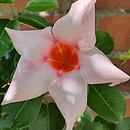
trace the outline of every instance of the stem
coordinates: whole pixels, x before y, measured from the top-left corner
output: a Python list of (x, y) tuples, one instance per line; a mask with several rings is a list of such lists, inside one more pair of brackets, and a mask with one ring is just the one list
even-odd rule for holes
[(122, 55), (127, 55), (129, 53), (126, 51), (112, 51), (111, 53), (107, 55), (110, 59), (113, 59), (124, 60), (120, 58)]
[(9, 4), (8, 6), (9, 6), (12, 12), (13, 17), (16, 18), (19, 14), (19, 12), (16, 6), (15, 5), (14, 3), (13, 6)]
[(0, 92), (0, 96), (6, 95), (5, 94), (5, 92)]
[(8, 5), (10, 9), (12, 12), (13, 17), (15, 17), (15, 12), (12, 6), (13, 5)]

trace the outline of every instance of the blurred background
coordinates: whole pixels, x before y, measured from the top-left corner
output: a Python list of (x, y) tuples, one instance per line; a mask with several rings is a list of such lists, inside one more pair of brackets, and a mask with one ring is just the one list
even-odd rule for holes
[[(99, 29), (102, 30), (109, 32), (114, 39), (115, 43), (115, 46), (114, 51), (118, 51), (122, 52), (123, 51), (127, 51), (130, 47), (130, 0), (97, 0), (96, 7), (96, 29), (99, 30)], [(59, 7), (52, 10), (50, 10), (47, 12), (42, 12), (39, 14), (36, 13), (36, 15), (40, 15), (41, 16), (47, 20), (53, 23), (55, 23), (57, 20), (68, 12), (72, 3), (77, 0), (58, 0), (60, 5)], [(11, 5), (0, 5), (0, 18), (8, 18), (12, 17), (12, 15), (16, 14), (10, 10), (14, 9), (18, 10), (22, 12), (26, 5), (29, 0), (14, 0), (15, 6)], [(127, 111), (126, 116), (130, 116), (130, 81), (127, 82), (116, 86), (125, 96), (127, 105)], [(125, 63), (121, 64), (121, 61), (117, 60), (113, 60), (114, 63), (124, 71), (128, 74), (130, 75), (130, 60), (126, 61)], [(36, 29), (23, 24), (21, 24), (21, 29), (23, 30), (27, 30)]]

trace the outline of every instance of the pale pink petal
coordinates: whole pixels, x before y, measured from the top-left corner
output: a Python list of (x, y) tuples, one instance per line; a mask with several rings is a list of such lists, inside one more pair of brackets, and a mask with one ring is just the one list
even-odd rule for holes
[(47, 63), (42, 64), (35, 61), (31, 61), (24, 58), (21, 58), (18, 64), (18, 66), (14, 75), (13, 79), (9, 88), (4, 98), (2, 105), (14, 102), (17, 102), (26, 100), (34, 98), (39, 96), (47, 92), (48, 90), (48, 86), (56, 79), (55, 72), (52, 71)]
[(11, 38), (13, 42), (14, 47), (15, 47), (19, 54), (27, 58), (32, 59), (40, 58), (47, 55), (48, 53), (50, 48), (54, 42), (54, 41), (51, 31), (52, 28), (50, 27), (48, 27), (42, 30), (25, 31), (14, 30), (7, 28), (6, 29), (6, 30)]
[(81, 69), (81, 73), (83, 77), (86, 81), (88, 84), (92, 84), (107, 83), (112, 83), (111, 85), (113, 86), (121, 83), (126, 81), (130, 79), (130, 77), (121, 70), (119, 69), (114, 65), (112, 63), (99, 49), (95, 47), (93, 50), (87, 53), (82, 53), (80, 58), (82, 62)]
[(78, 70), (78, 72), (75, 71), (75, 72), (66, 73), (64, 76), (59, 79), (53, 82), (51, 86), (49, 88), (49, 92), (52, 97), (55, 101), (58, 107), (63, 115), (65, 119), (67, 124), (67, 129), (65, 130), (72, 130), (74, 124), (78, 117), (84, 112), (87, 102), (87, 87), (80, 74)]
[(92, 49), (95, 45), (95, 10), (95, 0), (80, 0), (72, 4), (72, 6), (68, 14), (60, 19), (56, 22), (53, 28), (53, 33), (54, 37), (60, 41), (68, 43), (77, 43), (82, 51), (87, 51)]

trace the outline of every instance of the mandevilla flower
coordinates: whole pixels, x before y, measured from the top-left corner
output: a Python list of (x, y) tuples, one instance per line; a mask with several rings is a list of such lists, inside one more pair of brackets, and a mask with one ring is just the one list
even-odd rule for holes
[(6, 104), (26, 100), (37, 97), (49, 91), (50, 94), (55, 101), (66, 121), (67, 126), (66, 130), (72, 130), (74, 124), (77, 118), (82, 114), (86, 107), (87, 99), (87, 89), (86, 84), (111, 83), (112, 86), (127, 81), (130, 77), (122, 71), (113, 65), (111, 61), (97, 48), (95, 46), (96, 39), (95, 38), (95, 4), (96, 0), (79, 0), (73, 4), (68, 14), (60, 19), (55, 23), (54, 27), (47, 27), (42, 30), (26, 31), (18, 31), (6, 28), (9, 35), (13, 41), (14, 46), (18, 52), (21, 56), (17, 68), (10, 86), (4, 99), (2, 105)]

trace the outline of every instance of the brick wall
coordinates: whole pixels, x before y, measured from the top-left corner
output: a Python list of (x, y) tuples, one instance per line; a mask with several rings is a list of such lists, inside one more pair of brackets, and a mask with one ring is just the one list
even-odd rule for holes
[[(96, 5), (97, 9), (97, 19), (98, 23), (97, 28), (100, 29), (104, 30), (110, 33), (114, 38), (115, 42), (115, 46), (114, 50), (124, 51), (129, 49), (130, 47), (130, 12), (130, 1), (128, 0), (98, 0)], [(130, 81), (129, 81), (126, 83), (121, 85), (120, 84), (118, 88), (123, 91), (128, 92), (130, 92)], [(130, 75), (130, 60), (128, 61), (120, 67), (122, 69), (127, 73)]]
[[(96, 14), (96, 28), (104, 30), (110, 33), (113, 37), (115, 41), (115, 50), (121, 50), (119, 51), (125, 50), (123, 51), (128, 50), (129, 47), (130, 49), (130, 37), (129, 39), (130, 33), (130, 0), (97, 0), (96, 9), (97, 7)], [(41, 15), (47, 19), (52, 22), (54, 22), (65, 14), (69, 9), (72, 2), (77, 1), (75, 0), (58, 0), (60, 5), (60, 7), (53, 10), (49, 12), (46, 16), (42, 14)], [(130, 92), (130, 81), (127, 82), (118, 86), (117, 86), (120, 90), (125, 92), (126, 93)], [(15, 2), (15, 4), (19, 10), (22, 10), (25, 6), (28, 1), (29, 0), (14, 0)], [(124, 71), (130, 75), (130, 60), (121, 66), (121, 67)], [(11, 15), (9, 11), (7, 11), (11, 9), (9, 7), (4, 5), (3, 8), (5, 9), (4, 16), (0, 16), (1, 17), (8, 17)], [(31, 29), (27, 27), (22, 25), (22, 29)], [(130, 117), (130, 112), (129, 115)]]
[[(96, 5), (97, 11), (97, 19), (98, 23), (97, 27), (98, 29), (102, 29), (110, 33), (114, 38), (115, 42), (115, 46), (114, 50), (118, 50), (122, 51), (123, 50), (128, 50), (130, 47), (130, 11), (130, 0), (98, 0)], [(118, 89), (124, 92), (129, 95), (128, 93), (130, 93), (130, 81), (126, 82), (128, 83), (124, 83), (122, 84), (117, 86)], [(120, 67), (123, 70), (130, 75), (130, 60), (128, 61)], [(130, 116), (130, 100), (129, 98), (126, 100), (127, 108), (126, 116)]]
[[(123, 51), (128, 50), (129, 47), (130, 49), (130, 37), (129, 39), (130, 33), (130, 0), (97, 0), (96, 7), (96, 28), (104, 30), (108, 32), (114, 37), (115, 43), (115, 50), (121, 50), (119, 51), (125, 50)], [(54, 23), (54, 22), (65, 14), (66, 14), (69, 9), (72, 2), (77, 1), (75, 0), (58, 0), (59, 2), (60, 7), (57, 8), (50, 11), (46, 15), (42, 13), (40, 14), (48, 20)], [(15, 4), (18, 9), (22, 11), (25, 6), (29, 0), (14, 0)], [(0, 16), (1, 17), (10, 17), (11, 14), (10, 7), (6, 5), (2, 5), (3, 9), (5, 9), (2, 16)], [(120, 85), (119, 89), (126, 92), (130, 92), (130, 84), (128, 81), (127, 83)], [(130, 61), (128, 61), (120, 67), (127, 73), (130, 75)], [(24, 29), (33, 29), (23, 25), (21, 25), (21, 28)], [(13, 9), (13, 6), (12, 7)]]
[[(115, 41), (115, 46), (114, 50), (125, 51), (129, 49), (130, 47), (130, 11), (130, 0), (97, 0), (96, 7), (96, 27), (97, 29), (101, 29), (106, 31), (110, 33), (113, 37)], [(130, 81), (129, 81), (126, 83), (122, 84), (116, 87), (122, 91), (127, 92), (125, 93), (130, 92)], [(130, 75), (130, 60), (128, 61), (120, 67), (121, 69)], [(60, 17), (60, 15), (56, 16), (58, 15), (54, 15), (52, 19), (53, 23), (54, 22), (57, 20), (58, 16)], [(62, 2), (60, 1), (61, 6), (63, 4), (61, 3), (69, 2), (66, 0), (62, 0)], [(71, 0), (71, 2), (74, 2), (74, 0), (73, 1)], [(117, 60), (116, 63), (118, 63)], [(66, 11), (68, 8), (67, 6), (67, 8)], [(59, 8), (62, 9), (64, 8)], [(65, 8), (63, 11), (64, 12)]]

